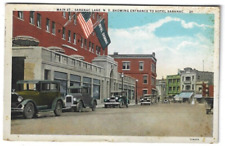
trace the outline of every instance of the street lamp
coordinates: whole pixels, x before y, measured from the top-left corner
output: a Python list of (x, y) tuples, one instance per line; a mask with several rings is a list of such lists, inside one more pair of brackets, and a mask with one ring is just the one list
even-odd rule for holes
[(136, 79), (136, 95), (135, 104), (138, 104), (137, 97), (137, 87), (138, 79)]
[(123, 83), (124, 74), (123, 71), (121, 75), (122, 81), (122, 92), (124, 90)]

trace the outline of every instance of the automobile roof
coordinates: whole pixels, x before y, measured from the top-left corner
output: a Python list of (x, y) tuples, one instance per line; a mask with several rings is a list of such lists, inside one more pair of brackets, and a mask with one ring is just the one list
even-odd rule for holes
[(89, 88), (86, 86), (71, 86), (67, 88), (69, 89), (73, 89), (84, 88)]

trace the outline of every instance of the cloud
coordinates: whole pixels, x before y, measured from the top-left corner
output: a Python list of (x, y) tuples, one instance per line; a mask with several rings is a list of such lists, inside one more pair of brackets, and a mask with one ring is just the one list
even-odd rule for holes
[(166, 25), (166, 23), (173, 21), (180, 22), (183, 28), (189, 29), (195, 27), (210, 28), (210, 26), (203, 24), (198, 24), (194, 22), (187, 22), (179, 18), (165, 17), (165, 18), (153, 23), (148, 24), (143, 26), (137, 26), (132, 28), (122, 29), (113, 29), (109, 28), (109, 35), (111, 39), (111, 43), (108, 48), (109, 54), (111, 54), (114, 52), (118, 52), (121, 54), (152, 54), (152, 52), (156, 52), (157, 64), (157, 70), (158, 78), (165, 77), (170, 74), (176, 74), (178, 69), (182, 69), (185, 67), (192, 67), (201, 70), (202, 68), (202, 60), (204, 60), (207, 65), (204, 70), (213, 71), (213, 43), (206, 37), (200, 33), (192, 35), (194, 36), (190, 36), (182, 35), (184, 36), (167, 37), (165, 38), (156, 36), (154, 33), (155, 29), (160, 29), (161, 25)]

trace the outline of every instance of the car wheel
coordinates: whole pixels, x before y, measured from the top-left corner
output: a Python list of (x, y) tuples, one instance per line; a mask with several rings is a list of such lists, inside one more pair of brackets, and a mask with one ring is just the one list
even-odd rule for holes
[(103, 106), (106, 108), (109, 106), (105, 105)]
[(82, 112), (83, 106), (83, 105), (82, 101), (78, 101), (80, 102), (77, 104), (77, 112)]
[(123, 105), (121, 101), (119, 104), (119, 108), (122, 108), (122, 104)]
[(62, 103), (59, 101), (57, 101), (56, 106), (54, 112), (56, 116), (60, 116), (62, 112)]
[(93, 102), (92, 109), (92, 111), (95, 111), (96, 107), (96, 102)]
[(26, 119), (30, 119), (34, 117), (33, 116), (35, 115), (35, 108), (33, 103), (32, 102), (28, 102), (25, 106), (23, 114)]

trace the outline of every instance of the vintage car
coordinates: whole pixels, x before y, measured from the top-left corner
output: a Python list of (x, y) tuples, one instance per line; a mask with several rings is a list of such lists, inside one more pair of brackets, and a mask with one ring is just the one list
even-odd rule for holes
[(68, 88), (68, 93), (65, 97), (65, 109), (73, 109), (71, 110), (81, 112), (83, 108), (84, 108), (88, 107), (92, 109), (92, 111), (95, 111), (97, 103), (97, 100), (95, 98), (91, 97), (90, 93), (90, 89), (89, 87), (81, 86), (72, 86)]
[(143, 105), (151, 105), (152, 103), (152, 95), (150, 94), (146, 94), (141, 97), (143, 98), (140, 98), (140, 104)]
[(112, 107), (120, 106), (118, 107), (122, 108), (124, 106), (128, 107), (129, 101), (128, 97), (127, 96), (127, 92), (125, 91), (113, 91), (115, 92), (111, 92), (111, 94), (110, 98), (108, 98), (104, 99), (104, 104), (105, 108)]
[(205, 98), (205, 104), (206, 114), (213, 114), (213, 103), (214, 99), (212, 98)]
[(22, 113), (25, 118), (30, 119), (37, 115), (38, 112), (45, 112), (54, 111), (54, 112), (56, 116), (60, 116), (62, 112), (62, 108), (64, 107), (63, 99), (60, 96), (60, 82), (55, 81), (41, 80), (22, 80), (17, 82), (17, 90), (16, 92), (12, 92), (11, 99), (11, 112), (12, 114), (17, 113)]

